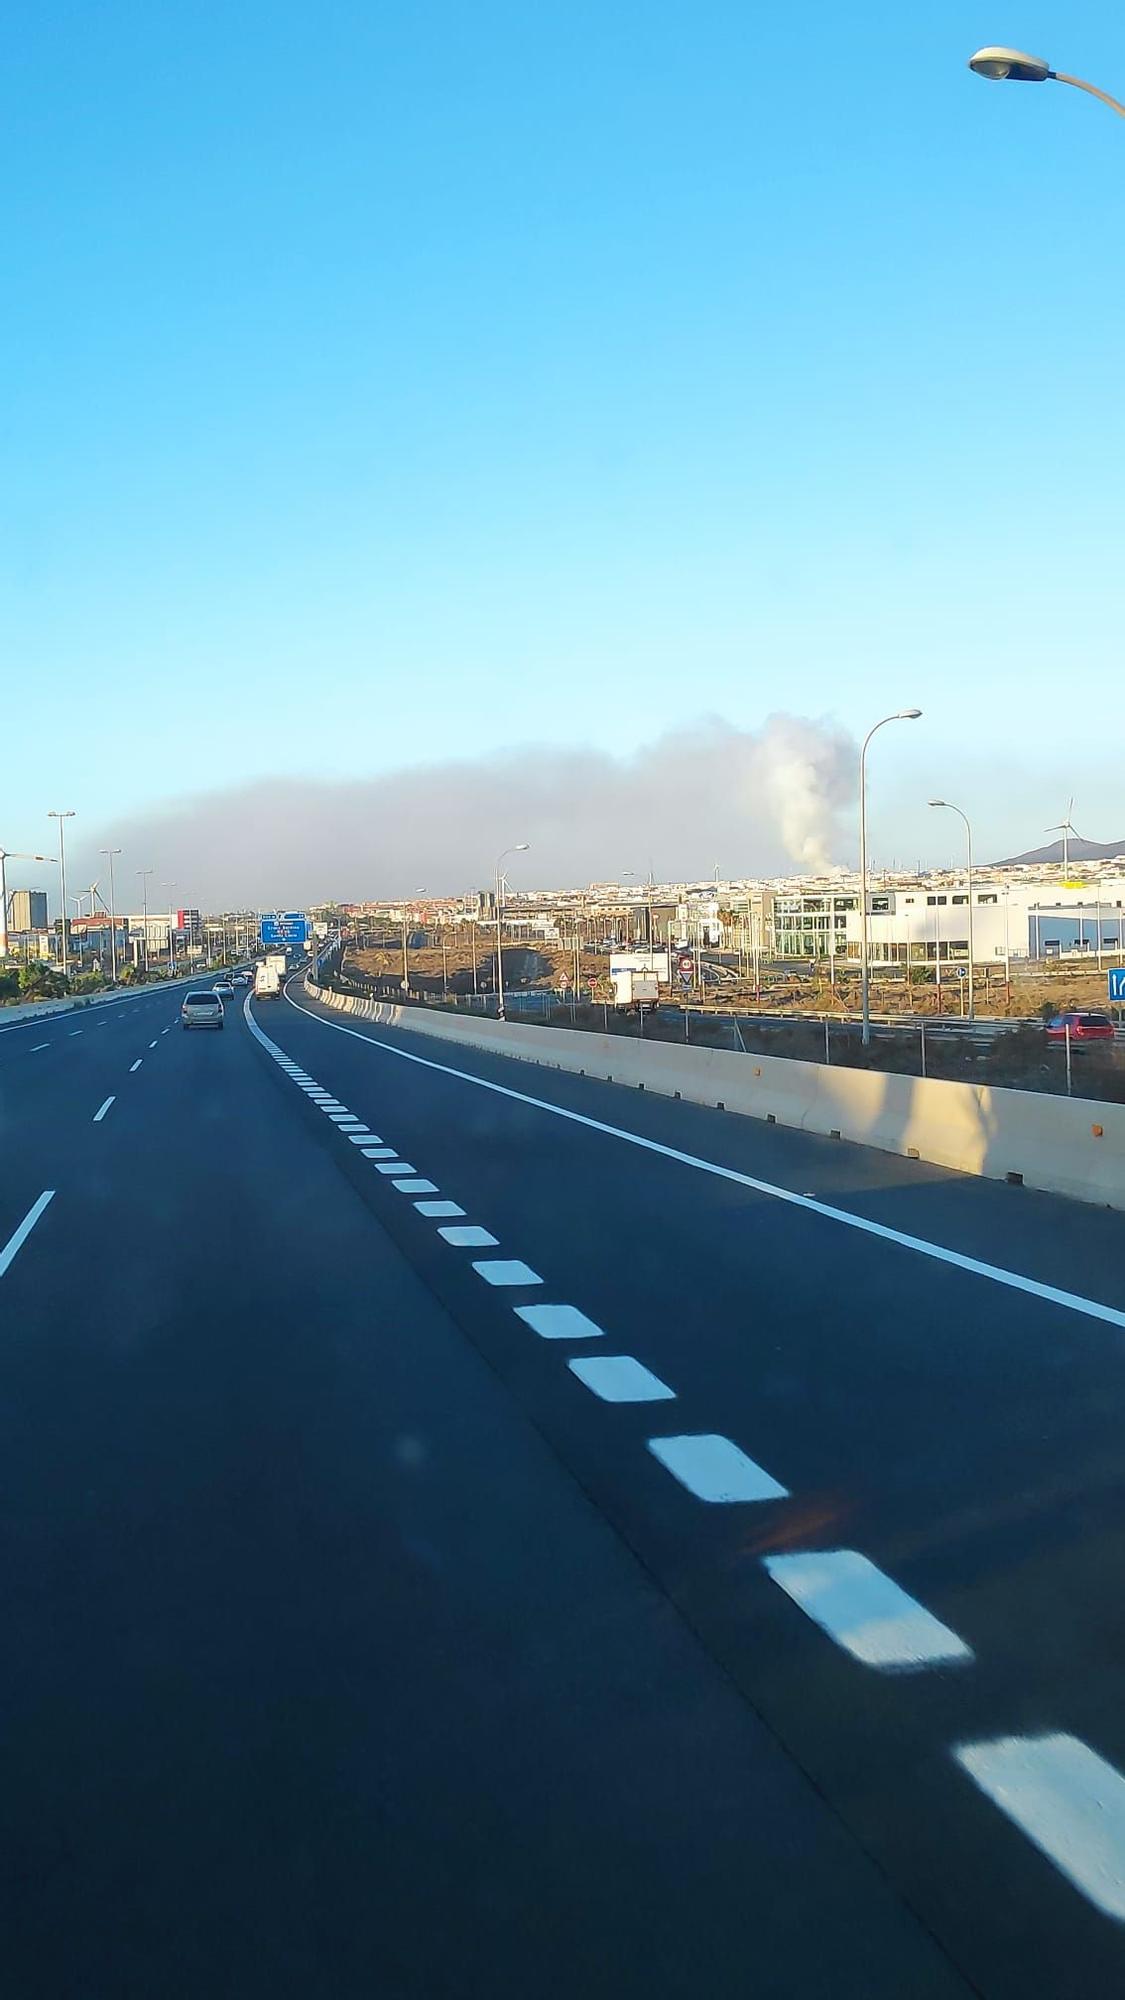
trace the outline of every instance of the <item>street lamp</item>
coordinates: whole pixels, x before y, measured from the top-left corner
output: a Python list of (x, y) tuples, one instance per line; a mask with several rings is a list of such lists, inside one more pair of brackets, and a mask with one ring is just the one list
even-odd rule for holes
[(1081, 89), (1104, 103), (1125, 118), (1125, 105), (1097, 87), (1073, 75), (1052, 70), (1044, 60), (1011, 48), (997, 46), (982, 48), (969, 58), (968, 65), (973, 72), (987, 80), (1038, 83), (1053, 80)]
[(110, 892), (111, 952), (111, 982), (116, 985), (117, 973), (116, 923), (113, 857), (120, 855), (122, 849), (111, 849), (98, 850), (104, 856), (108, 859)]
[(134, 872), (142, 879), (144, 956), (144, 968), (146, 976), (149, 969), (149, 945), (147, 903), (147, 878), (154, 873), (154, 868), (150, 867), (146, 869), (140, 869)]
[(522, 842), (506, 849), (497, 858), (495, 870), (496, 882), (496, 941), (498, 1020), (505, 1020), (505, 1010), (502, 963), (502, 942), (501, 865), (509, 854), (528, 851), (530, 843)]
[[(171, 902), (169, 899), (169, 931), (168, 935), (169, 943), (169, 977), (175, 977), (174, 940), (174, 930), (172, 916)], [(168, 893), (170, 899), (171, 893), (177, 886), (175, 882), (162, 883), (162, 889)]]
[(64, 979), (67, 975), (66, 888), (65, 865), (64, 821), (77, 815), (72, 810), (61, 812), (50, 811), (47, 816), (58, 820), (59, 840), (60, 889), (60, 905), (61, 909), (60, 932), (61, 971)]
[(868, 732), (861, 749), (859, 782), (860, 831), (861, 968), (862, 1043), (865, 1047), (870, 1045), (870, 1016), (866, 806), (866, 779), (865, 774), (867, 749), (875, 733), (892, 721), (918, 719), (922, 712), (917, 708), (899, 710), (881, 719)]
[(969, 967), (968, 972), (968, 1018), (971, 1023), (975, 1019), (974, 996), (974, 938), (973, 915), (973, 855), (971, 826), (968, 817), (961, 808), (943, 799), (931, 799), (928, 804), (934, 808), (951, 810), (961, 818), (966, 828), (967, 850), (968, 930)]
[(37, 862), (49, 862), (54, 866), (54, 857), (28, 853), (0, 848), (0, 960), (7, 959), (9, 947), (8, 920), (8, 894), (6, 880), (6, 861), (10, 858), (31, 860)]

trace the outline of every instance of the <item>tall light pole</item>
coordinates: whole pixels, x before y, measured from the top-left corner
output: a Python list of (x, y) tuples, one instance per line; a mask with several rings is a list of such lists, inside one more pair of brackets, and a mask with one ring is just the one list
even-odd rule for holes
[(974, 930), (973, 907), (973, 854), (971, 826), (967, 815), (961, 808), (943, 799), (930, 799), (930, 807), (951, 810), (961, 818), (966, 828), (967, 850), (968, 928), (969, 967), (968, 972), (968, 1018), (971, 1023), (975, 1018), (974, 993)]
[(111, 956), (111, 982), (116, 985), (117, 973), (116, 923), (114, 877), (114, 857), (119, 855), (123, 850), (110, 848), (98, 851), (108, 859), (110, 892)]
[(149, 945), (147, 903), (147, 878), (154, 873), (154, 868), (150, 867), (146, 869), (140, 869), (135, 872), (142, 881), (144, 957), (144, 968), (146, 975), (149, 968)]
[[(175, 973), (174, 942), (174, 928), (172, 918), (171, 900), (169, 900), (169, 970), (170, 976), (174, 977)], [(162, 883), (162, 889), (171, 897), (171, 893), (177, 886), (175, 882)]]
[(54, 858), (0, 848), (0, 959), (6, 959), (9, 948), (8, 917), (8, 893), (6, 879), (6, 861), (10, 858), (31, 860), (37, 862), (50, 862), (54, 866)]
[(892, 721), (918, 719), (922, 712), (917, 707), (898, 711), (881, 719), (868, 732), (861, 748), (859, 783), (860, 831), (861, 968), (862, 1043), (865, 1047), (870, 1045), (870, 998), (869, 965), (866, 808), (866, 758), (868, 746), (877, 731)]
[(502, 940), (501, 865), (509, 854), (528, 851), (530, 843), (523, 842), (510, 847), (502, 852), (497, 859), (495, 870), (496, 884), (496, 943), (498, 1019), (505, 1019), (505, 1006), (502, 961)]
[(48, 816), (58, 821), (59, 841), (60, 887), (60, 904), (61, 910), (60, 933), (61, 971), (64, 979), (67, 975), (67, 938), (65, 856), (64, 823), (68, 818), (76, 816), (73, 810), (60, 812), (50, 811)]
[(1073, 75), (1052, 70), (1044, 60), (1011, 48), (996, 46), (982, 48), (969, 58), (968, 65), (976, 74), (988, 80), (1039, 83), (1051, 80), (1075, 87), (1095, 97), (1124, 118), (1125, 105), (1094, 85)]

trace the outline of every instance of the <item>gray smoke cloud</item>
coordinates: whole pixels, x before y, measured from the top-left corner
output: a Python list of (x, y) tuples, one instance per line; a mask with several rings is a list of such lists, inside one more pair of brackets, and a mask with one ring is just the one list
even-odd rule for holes
[(526, 839), (532, 852), (510, 862), (513, 882), (551, 887), (653, 872), (657, 880), (701, 879), (718, 867), (725, 877), (827, 868), (838, 855), (839, 812), (853, 801), (858, 752), (852, 738), (828, 723), (775, 713), (756, 732), (741, 730), (716, 717), (666, 734), (630, 756), (533, 744), (467, 760), (434, 763), (341, 782), (282, 776), (175, 801), (165, 809), (108, 825), (78, 855), (74, 879), (88, 879), (98, 846), (122, 846), (121, 879), (128, 880), (130, 867), (154, 865), (156, 881), (176, 882), (176, 903), (214, 909), (292, 907), (326, 899), (452, 893), (489, 883), (500, 850)]

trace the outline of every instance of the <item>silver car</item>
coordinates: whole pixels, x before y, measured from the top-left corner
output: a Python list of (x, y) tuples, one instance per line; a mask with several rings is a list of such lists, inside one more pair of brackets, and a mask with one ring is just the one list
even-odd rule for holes
[(222, 999), (216, 991), (200, 989), (188, 991), (185, 995), (179, 1012), (183, 1029), (197, 1027), (222, 1029), (224, 1025), (224, 1011)]

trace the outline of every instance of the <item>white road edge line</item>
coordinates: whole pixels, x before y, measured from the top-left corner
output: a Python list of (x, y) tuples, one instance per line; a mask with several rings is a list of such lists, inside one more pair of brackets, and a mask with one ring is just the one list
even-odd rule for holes
[(1081, 1740), (1064, 1732), (1034, 1736), (1015, 1736), (959, 1745), (952, 1755), (977, 1785), (1091, 1903), (1112, 1919), (1125, 1920), (1125, 1777)]
[(567, 1364), (570, 1371), (593, 1393), (602, 1400), (611, 1403), (628, 1403), (675, 1400), (676, 1392), (635, 1358), (628, 1355), (591, 1355), (571, 1358)]
[(23, 1244), (54, 1197), (55, 1190), (45, 1190), (37, 1199), (0, 1252), (0, 1277), (6, 1273)]
[(972, 1660), (972, 1648), (860, 1552), (849, 1548), (765, 1557), (765, 1569), (792, 1601), (840, 1646), (862, 1664), (885, 1671), (913, 1672), (935, 1665)]
[(401, 1048), (376, 1036), (328, 1020), (284, 994), (289, 1005), (324, 1028), (360, 1040), (383, 1053), (432, 1070), (618, 1140), (697, 1171), (707, 1173), (867, 1235), (1106, 1324), (1125, 1329), (1125, 1311), (1033, 1279), (796, 1192), (537, 1097)]
[(103, 1103), (95, 1114), (92, 1122), (101, 1122), (116, 1099), (112, 1094)]

